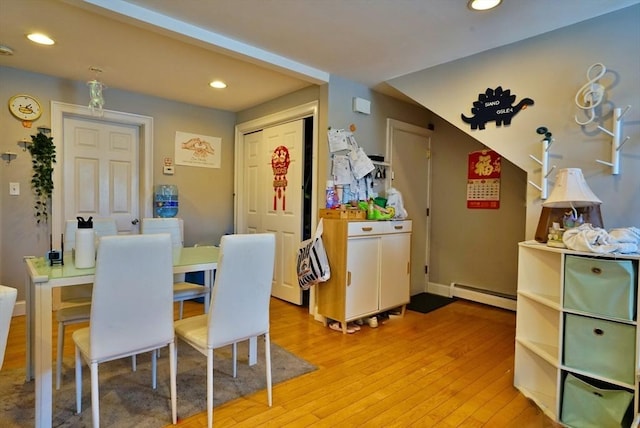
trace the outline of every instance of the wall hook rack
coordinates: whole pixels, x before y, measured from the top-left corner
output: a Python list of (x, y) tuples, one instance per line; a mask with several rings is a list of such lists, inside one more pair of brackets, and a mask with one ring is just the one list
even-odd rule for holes
[(2, 153), (1, 158), (6, 161), (8, 165), (9, 163), (17, 157), (17, 155), (16, 153), (7, 151), (7, 152)]
[(541, 192), (541, 199), (546, 200), (548, 196), (548, 178), (551, 173), (556, 167), (555, 165), (549, 167), (549, 150), (553, 142), (555, 141), (552, 137), (552, 133), (545, 127), (540, 127), (535, 130), (539, 134), (544, 135), (542, 141), (541, 159), (539, 159), (533, 155), (528, 155), (541, 166), (541, 181), (539, 185), (530, 180), (527, 182)]
[(27, 151), (27, 149), (32, 143), (32, 141), (26, 137), (18, 141), (18, 146), (19, 144), (22, 148), (22, 151)]
[(620, 108), (615, 108), (613, 112), (613, 130), (609, 131), (601, 126), (597, 126), (598, 129), (612, 137), (611, 144), (611, 162), (604, 161), (596, 158), (596, 162), (612, 167), (611, 174), (617, 176), (620, 172), (620, 153), (623, 146), (629, 139), (631, 137), (628, 136), (622, 140), (622, 119), (632, 106), (628, 105), (624, 109)]

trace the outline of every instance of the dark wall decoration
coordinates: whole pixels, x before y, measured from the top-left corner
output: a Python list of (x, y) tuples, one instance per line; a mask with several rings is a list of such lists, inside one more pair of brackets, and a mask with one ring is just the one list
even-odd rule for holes
[(490, 121), (495, 121), (497, 126), (510, 125), (512, 119), (520, 110), (524, 110), (528, 106), (532, 106), (535, 102), (529, 98), (523, 98), (518, 104), (513, 105), (517, 95), (511, 95), (510, 89), (504, 90), (499, 85), (496, 89), (487, 88), (486, 92), (478, 95), (478, 100), (474, 102), (471, 109), (472, 117), (467, 117), (461, 113), (461, 117), (464, 122), (470, 124), (472, 130), (478, 129), (481, 130), (485, 129), (485, 124)]

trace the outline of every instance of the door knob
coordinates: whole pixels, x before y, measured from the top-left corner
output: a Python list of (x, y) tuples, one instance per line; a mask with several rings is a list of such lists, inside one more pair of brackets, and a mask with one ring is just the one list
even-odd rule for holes
[(135, 218), (137, 219), (132, 220), (131, 223), (133, 225), (137, 225), (139, 223), (139, 219)]

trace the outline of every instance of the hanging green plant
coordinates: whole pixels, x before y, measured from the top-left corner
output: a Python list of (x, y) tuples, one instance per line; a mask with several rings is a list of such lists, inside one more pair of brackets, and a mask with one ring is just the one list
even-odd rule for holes
[(53, 138), (40, 131), (36, 134), (31, 136), (32, 142), (28, 147), (30, 154), (31, 152), (33, 173), (31, 182), (32, 188), (35, 194), (35, 205), (34, 203), (35, 216), (38, 224), (42, 222), (46, 223), (48, 219), (48, 209), (51, 196), (54, 188), (52, 176), (53, 170), (53, 165), (56, 161), (55, 145), (53, 143)]

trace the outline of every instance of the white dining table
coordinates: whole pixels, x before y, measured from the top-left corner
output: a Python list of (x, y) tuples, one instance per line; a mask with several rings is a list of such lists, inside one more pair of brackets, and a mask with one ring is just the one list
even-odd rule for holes
[[(52, 327), (52, 288), (91, 283), (94, 282), (95, 268), (80, 269), (75, 267), (72, 252), (64, 252), (64, 265), (56, 265), (50, 266), (48, 261), (41, 257), (25, 257), (26, 277), (27, 324), (26, 329), (26, 375), (27, 381), (35, 380), (35, 427), (51, 427), (53, 402), (52, 367), (53, 346)], [(219, 254), (219, 248), (211, 246), (173, 248), (173, 273), (204, 272), (204, 286), (212, 287)], [(249, 364), (254, 365), (257, 361), (257, 338), (251, 338), (249, 349)]]

